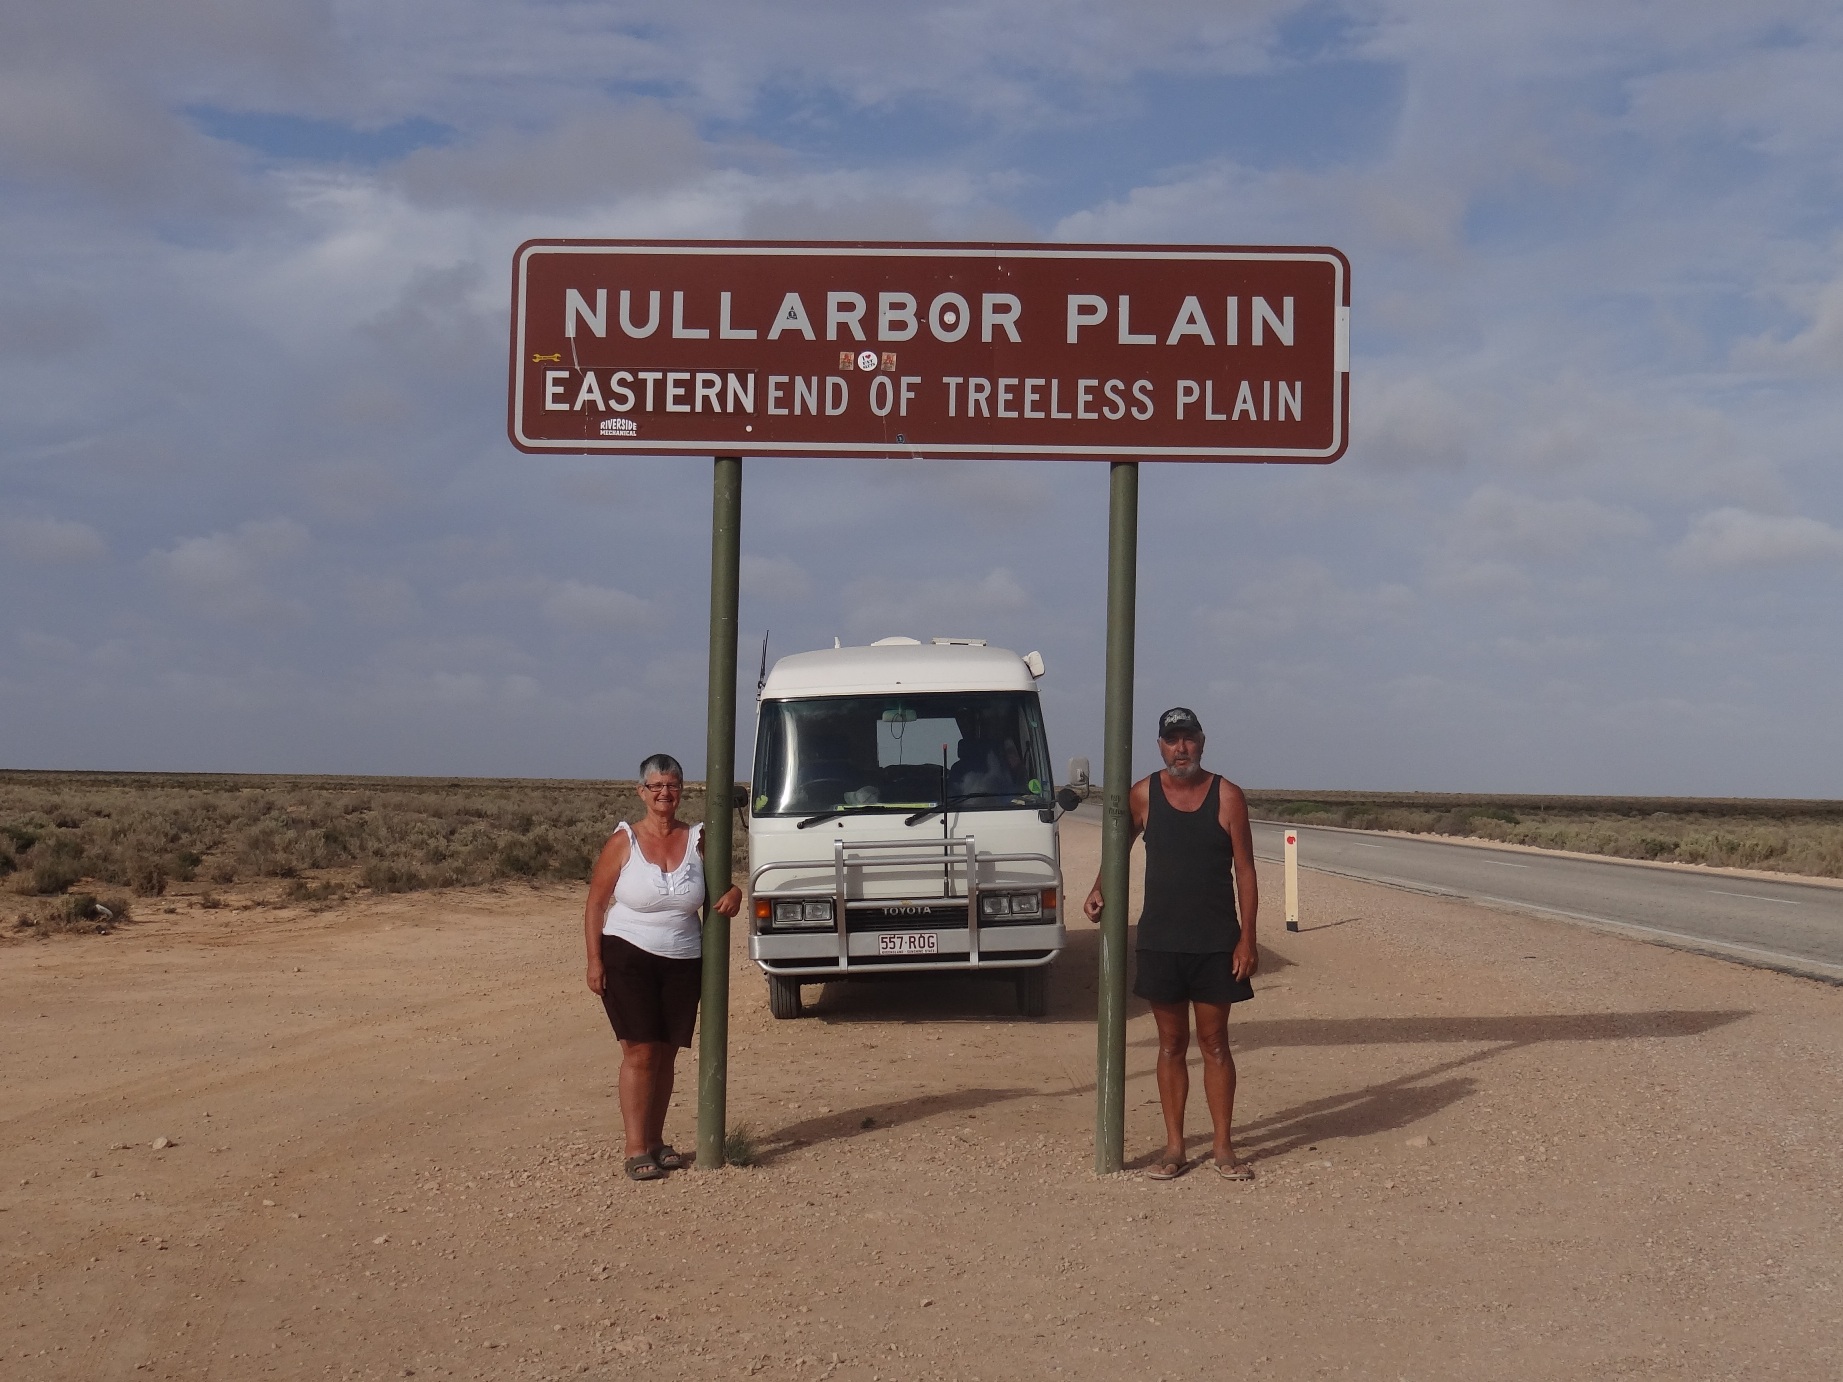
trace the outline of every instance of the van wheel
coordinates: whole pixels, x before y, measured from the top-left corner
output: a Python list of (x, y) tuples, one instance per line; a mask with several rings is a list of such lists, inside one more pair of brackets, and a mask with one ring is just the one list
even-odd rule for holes
[(1047, 985), (1049, 966), (1040, 966), (1021, 971), (1016, 977), (1017, 998), (1020, 1015), (1029, 1018), (1039, 1018), (1048, 1015), (1048, 996)]
[(797, 981), (770, 974), (767, 978), (770, 1008), (773, 1017), (781, 1020), (798, 1018), (803, 1015), (803, 1005), (801, 999), (801, 986)]

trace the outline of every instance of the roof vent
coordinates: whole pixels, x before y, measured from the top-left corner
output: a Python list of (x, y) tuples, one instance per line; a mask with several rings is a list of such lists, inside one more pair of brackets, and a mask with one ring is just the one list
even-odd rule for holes
[(978, 638), (964, 638), (935, 636), (930, 639), (931, 644), (935, 646), (981, 647), (987, 646), (987, 640)]
[(905, 636), (892, 636), (876, 640), (869, 646), (919, 646), (919, 640)]

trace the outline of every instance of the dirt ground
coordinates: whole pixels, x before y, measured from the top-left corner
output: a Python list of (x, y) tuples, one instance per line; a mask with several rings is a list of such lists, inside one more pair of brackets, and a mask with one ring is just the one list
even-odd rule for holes
[[(179, 909), (114, 934), (0, 946), (0, 1123), (9, 1163), (0, 1186), (0, 1375), (9, 1378), (1027, 1378), (1839, 1378), (1843, 1366), (1843, 990), (1577, 928), (1307, 873), (1302, 934), (1278, 925), (1278, 876), (1262, 873), (1268, 913), (1257, 996), (1231, 1022), (1241, 1073), (1236, 1139), (1260, 1177), (1239, 1187), (1201, 1167), (1172, 1184), (1092, 1173), (1095, 933), (1076, 921), (1044, 1021), (1017, 1020), (1009, 988), (985, 981), (827, 989), (804, 1021), (775, 1023), (739, 940), (732, 1001), (731, 1120), (754, 1131), (760, 1162), (638, 1186), (621, 1179), (612, 1036), (582, 981), (578, 891), (524, 888), (378, 897), (320, 913)], [(1139, 1162), (1159, 1144), (1151, 1018), (1136, 1004), (1129, 1029), (1128, 1153)], [(685, 1059), (670, 1136), (694, 1145), (695, 1054)], [(1092, 878), (1098, 832), (1068, 825), (1068, 882)], [(1191, 1122), (1195, 1151), (1208, 1149), (1198, 1080)]]

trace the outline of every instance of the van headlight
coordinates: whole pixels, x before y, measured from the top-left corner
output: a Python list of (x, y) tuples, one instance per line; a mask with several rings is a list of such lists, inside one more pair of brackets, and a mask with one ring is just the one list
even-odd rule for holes
[(833, 899), (810, 899), (780, 899), (772, 903), (772, 920), (775, 927), (796, 928), (819, 928), (833, 926), (835, 918)]
[(1038, 891), (1010, 893), (987, 893), (980, 896), (980, 916), (982, 921), (1030, 918), (1041, 917), (1044, 909), (1044, 894)]

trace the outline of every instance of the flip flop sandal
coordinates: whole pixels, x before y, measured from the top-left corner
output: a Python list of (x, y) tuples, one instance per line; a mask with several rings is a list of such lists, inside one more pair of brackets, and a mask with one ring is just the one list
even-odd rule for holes
[(689, 1158), (675, 1149), (669, 1144), (663, 1144), (651, 1153), (652, 1158), (659, 1167), (668, 1172), (684, 1169), (689, 1163)]
[(1217, 1172), (1223, 1179), (1238, 1182), (1251, 1182), (1255, 1180), (1255, 1173), (1245, 1162), (1225, 1162), (1217, 1161), (1213, 1163)]
[(1166, 1159), (1162, 1158), (1155, 1162), (1144, 1172), (1146, 1179), (1157, 1181), (1168, 1181), (1177, 1179), (1189, 1169), (1190, 1162), (1182, 1160)]
[(637, 1182), (663, 1180), (668, 1172), (654, 1158), (651, 1154), (643, 1154), (625, 1159), (624, 1172), (629, 1179)]

